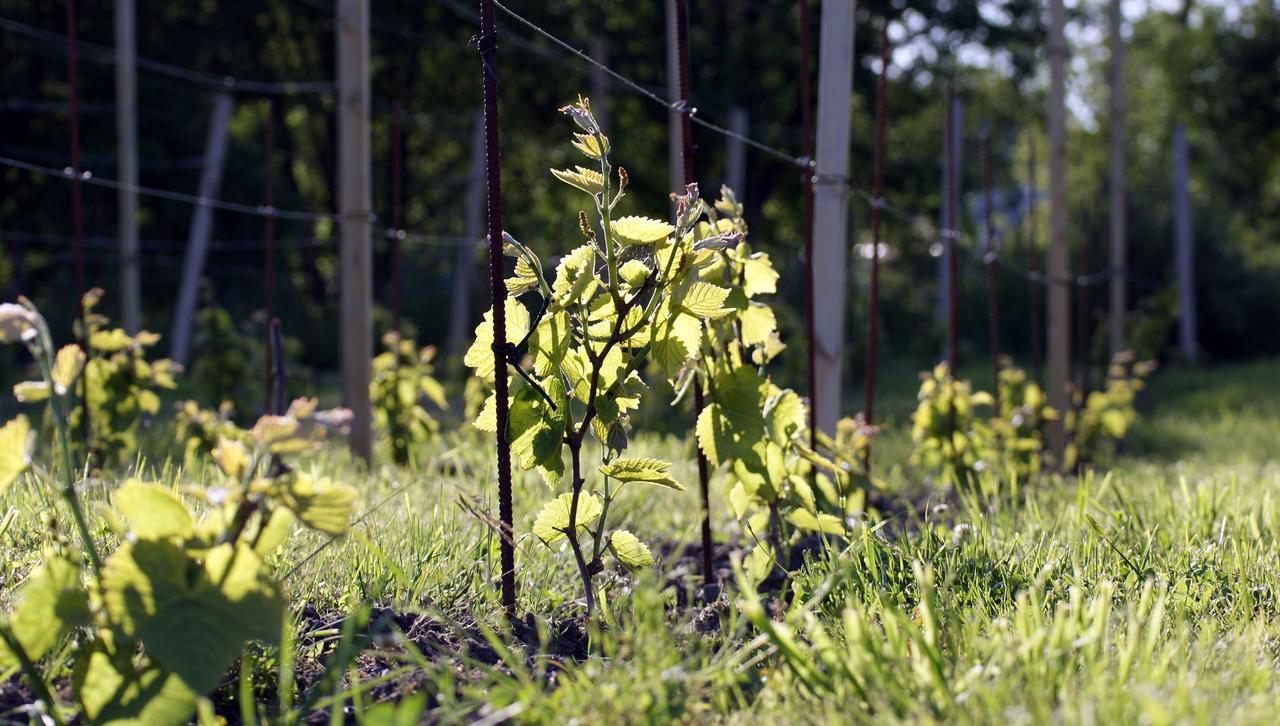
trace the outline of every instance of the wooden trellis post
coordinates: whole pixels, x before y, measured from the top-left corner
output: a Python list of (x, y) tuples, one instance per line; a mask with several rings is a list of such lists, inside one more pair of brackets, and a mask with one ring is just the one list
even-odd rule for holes
[(1123, 18), (1120, 0), (1111, 0), (1109, 7), (1110, 34), (1109, 161), (1109, 264), (1110, 268), (1109, 289), (1109, 351), (1112, 358), (1126, 348), (1127, 271), (1126, 140), (1124, 66), (1124, 43), (1122, 35)]
[[(1050, 75), (1050, 90), (1048, 98), (1050, 229), (1047, 275), (1049, 308), (1048, 365), (1048, 399), (1051, 406), (1061, 412), (1067, 411), (1070, 404), (1068, 389), (1070, 370), (1070, 290), (1067, 232), (1065, 103), (1065, 71), (1067, 51), (1065, 36), (1065, 10), (1063, 0), (1051, 0), (1049, 45)], [(1049, 422), (1050, 449), (1057, 463), (1061, 467), (1066, 446), (1066, 432), (1061, 417)]]
[(373, 444), (370, 395), (371, 363), (373, 352), (372, 329), (372, 281), (371, 158), (369, 120), (371, 95), (368, 69), (369, 53), (369, 0), (337, 0), (338, 116), (338, 183), (341, 241), (341, 358), (344, 402), (353, 412), (350, 442), (353, 453), (367, 462), (371, 461)]
[(814, 219), (813, 293), (815, 297), (814, 336), (812, 343), (815, 347), (815, 387), (811, 394), (816, 427), (833, 433), (841, 408), (847, 249), (848, 243), (848, 186), (850, 159), (850, 99), (854, 51), (854, 0), (826, 0), (821, 9), (821, 23), (817, 144), (817, 158)]
[(121, 321), (126, 331), (132, 334), (141, 329), (140, 259), (137, 214), (138, 210), (137, 123), (134, 0), (115, 0), (115, 26), (116, 64), (115, 69), (118, 178), (122, 184), (118, 192), (118, 217)]

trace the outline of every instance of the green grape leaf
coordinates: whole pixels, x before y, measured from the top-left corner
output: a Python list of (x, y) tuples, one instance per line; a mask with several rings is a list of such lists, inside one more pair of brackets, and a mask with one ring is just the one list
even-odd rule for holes
[(31, 453), (34, 439), (28, 419), (24, 415), (20, 415), (0, 427), (0, 493), (6, 491), (20, 475), (28, 470), (32, 462)]
[(761, 294), (772, 294), (776, 293), (779, 275), (773, 267), (767, 253), (756, 253), (742, 261), (743, 287), (745, 293), (749, 298)]
[(135, 479), (130, 479), (114, 493), (113, 502), (115, 509), (128, 520), (132, 534), (138, 539), (161, 539), (170, 538), (185, 539), (193, 535), (194, 521), (188, 509), (175, 493), (165, 487), (152, 483), (144, 483)]
[(807, 430), (808, 421), (806, 408), (802, 399), (793, 391), (788, 389), (779, 391), (765, 404), (765, 416), (768, 426), (770, 438), (776, 443), (784, 445)]
[(775, 315), (772, 309), (764, 304), (752, 302), (745, 308), (739, 312), (738, 319), (741, 323), (742, 343), (748, 346), (766, 345), (777, 332), (777, 323)]
[(839, 535), (845, 534), (845, 529), (839, 517), (825, 513), (813, 513), (803, 509), (794, 509), (787, 514), (788, 521), (798, 528), (803, 530), (828, 534)]
[(207, 552), (202, 563), (195, 560), (172, 541), (160, 540), (125, 543), (106, 561), (101, 576), (104, 602), (111, 619), (126, 636), (142, 641), (147, 653), (158, 665), (178, 675), (195, 692), (211, 690), (248, 640), (259, 640), (271, 643), (278, 641), (284, 606), (280, 585), (270, 578), (259, 556), (244, 543), (218, 545)]
[(92, 350), (98, 353), (113, 353), (123, 350), (133, 344), (134, 340), (122, 329), (114, 329), (98, 331), (91, 334), (89, 340), (89, 345)]
[(479, 431), (490, 433), (496, 433), (497, 429), (496, 412), (496, 393), (490, 393), (484, 402), (480, 411), (472, 425)]
[(253, 545), (254, 550), (261, 558), (266, 558), (278, 547), (286, 541), (291, 533), (296, 519), (289, 509), (282, 507), (274, 507), (270, 512), (265, 522), (260, 523), (259, 530)]
[(702, 323), (698, 318), (678, 311), (673, 315), (665, 304), (659, 311), (659, 321), (655, 326), (650, 354), (668, 378), (673, 378), (690, 358), (695, 357), (701, 347)]
[(114, 659), (104, 651), (96, 649), (87, 654), (87, 658), (75, 672), (75, 692), (90, 723), (108, 723), (114, 726), (145, 726), (149, 724), (186, 724), (196, 709), (197, 694), (178, 676), (156, 667), (149, 667), (137, 673), (127, 654), (121, 654)]
[(515, 265), (514, 276), (506, 280), (507, 293), (511, 296), (516, 296), (535, 289), (539, 288), (539, 279), (536, 272), (524, 257), (518, 257)]
[(565, 306), (579, 302), (588, 294), (595, 281), (595, 263), (596, 255), (594, 247), (588, 243), (576, 248), (563, 257), (557, 267), (555, 279), (552, 284), (553, 299), (558, 305)]
[(628, 216), (612, 221), (611, 230), (615, 239), (625, 245), (631, 246), (652, 244), (668, 237), (675, 231), (674, 227), (665, 221), (639, 216)]
[(625, 530), (618, 530), (610, 533), (609, 548), (620, 562), (628, 568), (637, 569), (653, 565), (655, 561), (649, 548), (633, 534)]
[(15, 399), (20, 403), (37, 403), (42, 402), (48, 399), (50, 394), (48, 384), (42, 380), (40, 381), (25, 381), (14, 385), (12, 390)]
[[(475, 339), (464, 356), (464, 364), (473, 369), (476, 376), (486, 380), (490, 379), (494, 376), (493, 329), (493, 312), (491, 308), (484, 313), (483, 320), (475, 330)], [(504, 305), (506, 320), (506, 340), (513, 345), (520, 342), (528, 332), (530, 324), (530, 317), (527, 309), (513, 297), (508, 297)]]
[[(18, 596), (18, 603), (10, 619), (10, 625), (17, 640), (29, 657), (34, 660), (41, 658), (57, 641), (59, 637), (74, 627), (88, 624), (91, 616), (87, 592), (81, 581), (79, 566), (63, 555), (51, 550), (45, 553), (43, 562), (29, 574)], [(16, 656), (0, 643), (0, 667), (8, 668), (19, 664)]]
[(576, 165), (573, 170), (562, 170), (552, 169), (551, 172), (558, 180), (592, 195), (602, 193), (604, 189), (604, 178), (599, 172)]
[(729, 293), (729, 289), (703, 282), (694, 282), (685, 292), (680, 301), (681, 306), (688, 312), (701, 318), (718, 318), (729, 314), (733, 311), (725, 306), (725, 301)]
[(567, 396), (559, 376), (553, 376), (540, 383), (544, 392), (555, 404), (554, 410), (538, 391), (531, 386), (524, 386), (513, 396), (508, 424), (508, 439), (511, 445), (511, 453), (519, 459), (522, 467), (527, 470), (544, 463), (555, 469), (553, 459), (560, 459), (569, 408)]
[(351, 486), (335, 483), (327, 477), (316, 478), (302, 472), (292, 472), (279, 480), (273, 492), (280, 503), (290, 509), (305, 526), (333, 536), (343, 535), (348, 529), (359, 493)]
[(710, 462), (715, 465), (732, 460), (759, 459), (752, 447), (764, 437), (764, 421), (757, 411), (756, 416), (737, 416), (719, 402), (706, 406), (698, 417), (695, 430), (699, 446)]
[(602, 151), (606, 154), (609, 150), (609, 143), (607, 137), (581, 133), (574, 133), (572, 145), (591, 159), (600, 159), (602, 155)]
[(619, 269), (619, 275), (626, 283), (634, 288), (641, 287), (652, 271), (650, 267), (640, 260), (633, 259), (626, 262)]
[[(564, 538), (569, 525), (569, 515), (572, 504), (572, 493), (564, 493), (547, 503), (537, 514), (533, 527), (533, 533), (545, 544), (549, 545)], [(580, 495), (577, 508), (576, 527), (579, 531), (586, 529), (599, 518), (603, 509), (601, 500), (593, 494), (583, 491)]]
[(546, 377), (559, 366), (569, 348), (571, 337), (569, 318), (565, 311), (559, 310), (545, 315), (536, 327), (529, 344), (529, 349), (532, 354), (534, 373), (539, 377)]
[(684, 487), (670, 475), (671, 463), (651, 458), (622, 458), (600, 467), (599, 472), (606, 476), (612, 477), (620, 482), (646, 482), (666, 487), (680, 491), (685, 491)]
[(61, 396), (65, 396), (70, 390), (83, 369), (86, 357), (82, 349), (78, 345), (72, 344), (64, 346), (57, 352), (51, 373), (55, 392)]

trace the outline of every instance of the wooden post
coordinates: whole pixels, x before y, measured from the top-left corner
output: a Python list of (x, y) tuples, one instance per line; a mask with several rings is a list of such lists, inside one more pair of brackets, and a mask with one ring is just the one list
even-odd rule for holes
[(372, 459), (372, 435), (370, 393), (371, 361), (373, 352), (372, 323), (371, 172), (369, 118), (370, 107), (369, 60), (369, 0), (337, 0), (338, 128), (338, 187), (341, 239), (340, 263), (341, 271), (341, 359), (344, 403), (353, 413), (350, 443), (353, 453), (367, 462)]
[(989, 131), (984, 128), (981, 135), (981, 162), (986, 241), (986, 250), (984, 258), (987, 288), (987, 300), (992, 376), (992, 394), (995, 400), (995, 410), (1000, 411), (1000, 398), (999, 377), (1001, 368), (998, 305), (998, 271), (997, 264), (1000, 252), (997, 236), (995, 232), (989, 147)]
[[(1083, 280), (1078, 277), (1077, 284), (1072, 286), (1077, 297), (1078, 322), (1078, 385), (1082, 406), (1091, 389), (1091, 370), (1092, 360), (1090, 319), (1091, 313), (1090, 280)], [(1092, 230), (1089, 215), (1082, 209), (1080, 217), (1079, 247), (1077, 253), (1078, 275), (1088, 275), (1091, 265), (1089, 249)]]
[[(872, 235), (866, 330), (867, 347), (863, 413), (866, 423), (874, 424), (874, 401), (878, 352), (877, 347), (879, 310), (881, 227), (884, 207), (884, 167), (887, 103), (887, 68), (889, 64), (889, 53), (886, 22), (881, 25), (879, 36), (879, 52), (880, 68), (878, 73), (875, 112), (873, 171), (873, 198), (871, 216)], [(864, 462), (866, 473), (870, 477), (872, 470), (872, 450), (869, 442), (865, 450)]]
[(466, 241), (457, 253), (453, 278), (452, 300), (447, 348), (451, 356), (462, 355), (468, 342), (473, 323), (470, 312), (471, 287), (476, 265), (476, 245), (484, 238), (485, 183), (484, 126), (483, 113), (476, 114), (472, 136), (469, 172), (464, 210), (464, 237)]
[(826, 0), (821, 9), (820, 59), (817, 128), (817, 185), (815, 189), (814, 238), (815, 352), (815, 387), (812, 404), (817, 428), (833, 433), (841, 407), (845, 298), (850, 150), (850, 99), (854, 50), (854, 24), (855, 0)]
[(206, 142), (202, 173), (197, 194), (203, 202), (196, 205), (193, 211), (178, 298), (175, 306), (170, 335), (170, 358), (182, 365), (187, 364), (200, 280), (206, 259), (213, 223), (213, 208), (203, 201), (217, 196), (223, 170), (229, 121), (234, 107), (233, 97), (227, 93), (219, 93), (214, 96)]
[(809, 0), (800, 0), (799, 16), (800, 28), (799, 100), (800, 107), (802, 151), (805, 164), (801, 171), (802, 195), (802, 238), (805, 276), (806, 372), (806, 393), (811, 403), (808, 412), (809, 447), (816, 448), (816, 421), (812, 403), (815, 396), (816, 339), (815, 328), (816, 291), (814, 285), (813, 218), (814, 196), (814, 157), (813, 139), (814, 131), (811, 86), (811, 25)]
[[(1048, 323), (1048, 398), (1051, 406), (1061, 412), (1067, 411), (1070, 403), (1068, 388), (1070, 365), (1070, 291), (1067, 229), (1065, 110), (1065, 70), (1067, 51), (1065, 36), (1065, 12), (1063, 0), (1051, 0), (1049, 47), (1050, 73), (1050, 89), (1047, 109), (1049, 144), (1050, 235), (1048, 254), (1047, 280), (1049, 308)], [(1066, 445), (1066, 432), (1061, 417), (1049, 423), (1050, 450), (1060, 468)]]
[[(962, 173), (963, 145), (955, 142), (948, 151), (944, 142), (949, 133), (954, 141), (963, 138), (963, 104), (953, 93), (945, 104), (943, 133), (944, 145), (941, 185), (942, 208), (940, 216), (942, 230), (958, 230), (960, 225), (950, 201), (952, 192), (949, 185), (955, 185), (954, 192), (958, 198)], [(935, 318), (941, 327), (949, 326), (949, 302), (952, 296), (950, 274), (951, 246), (944, 237), (938, 261), (938, 295), (935, 311)]]
[(961, 134), (957, 111), (958, 107), (953, 84), (948, 83), (946, 90), (947, 125), (944, 148), (949, 160), (944, 195), (944, 206), (948, 223), (942, 232), (946, 265), (946, 299), (947, 333), (946, 358), (949, 376), (957, 377), (958, 349), (958, 247), (960, 222), (959, 203), (958, 163)]
[(1175, 248), (1175, 255), (1179, 294), (1179, 344), (1182, 357), (1188, 362), (1194, 364), (1198, 362), (1199, 350), (1197, 331), (1194, 249), (1191, 226), (1191, 214), (1188, 189), (1189, 163), (1185, 129), (1180, 123), (1175, 126), (1173, 134), (1173, 161), (1174, 165), (1173, 184)]
[(1027, 249), (1026, 268), (1027, 274), (1029, 331), (1031, 362), (1033, 380), (1043, 387), (1041, 337), (1042, 337), (1041, 316), (1045, 300), (1042, 290), (1042, 281), (1038, 280), (1040, 264), (1037, 240), (1036, 199), (1036, 150), (1034, 134), (1029, 139), (1029, 150), (1027, 164), (1026, 191), (1027, 211)]
[(390, 277), (390, 282), (392, 289), (392, 314), (391, 329), (399, 334), (401, 330), (403, 287), (402, 262), (402, 245), (405, 235), (403, 227), (402, 211), (403, 143), (403, 109), (397, 101), (391, 120), (391, 135), (390, 164), (391, 168), (390, 193), (391, 201), (391, 226), (388, 233)]
[[(746, 164), (746, 146), (741, 139), (730, 135), (727, 139), (727, 144), (724, 183), (732, 189), (742, 199), (745, 194)], [(746, 136), (748, 131), (748, 113), (746, 109), (741, 107), (734, 107), (729, 110), (728, 123), (728, 129), (732, 132), (741, 136)]]
[(140, 261), (137, 215), (138, 209), (137, 122), (134, 0), (115, 0), (115, 29), (116, 63), (115, 67), (118, 162), (118, 179), (122, 184), (118, 191), (118, 216), (121, 322), (128, 333), (135, 333), (141, 328)]
[(606, 134), (610, 131), (609, 118), (608, 78), (601, 66), (608, 67), (608, 45), (603, 37), (593, 37), (590, 43), (590, 55), (597, 65), (593, 65), (590, 72), (591, 92), (591, 107), (598, 124)]
[(1123, 56), (1124, 44), (1122, 33), (1123, 18), (1120, 0), (1111, 0), (1109, 7), (1110, 31), (1110, 46), (1109, 195), (1109, 350), (1111, 358), (1126, 348), (1127, 267), (1126, 148), (1125, 96)]

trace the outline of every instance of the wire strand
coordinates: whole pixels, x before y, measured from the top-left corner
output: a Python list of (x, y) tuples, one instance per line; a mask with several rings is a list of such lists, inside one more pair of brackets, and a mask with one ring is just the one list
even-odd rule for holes
[[(336, 89), (336, 81), (266, 81), (239, 79), (229, 75), (220, 75), (189, 69), (152, 59), (137, 56), (136, 63), (138, 68), (214, 90), (267, 95), (293, 95), (323, 93), (333, 93)], [(0, 30), (26, 36), (57, 52), (67, 53), (66, 42), (62, 35), (7, 18), (0, 18)], [(77, 39), (75, 45), (80, 58), (101, 64), (115, 65), (118, 61), (117, 52), (115, 48)]]

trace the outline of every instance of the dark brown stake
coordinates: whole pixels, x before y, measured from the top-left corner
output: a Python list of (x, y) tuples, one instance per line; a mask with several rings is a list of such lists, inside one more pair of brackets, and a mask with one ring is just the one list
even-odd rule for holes
[(1036, 179), (1036, 149), (1033, 136), (1029, 140), (1029, 153), (1027, 165), (1026, 191), (1028, 208), (1027, 239), (1027, 257), (1026, 261), (1029, 302), (1029, 331), (1031, 354), (1032, 378), (1039, 384), (1041, 380), (1042, 359), (1041, 354), (1041, 331), (1040, 317), (1043, 301), (1040, 284), (1037, 280), (1039, 273), (1039, 253), (1036, 243), (1036, 205), (1034, 199)]
[[(273, 336), (278, 323), (274, 316), (274, 264), (274, 215), (269, 213), (264, 218), (264, 311), (268, 322), (267, 339), (268, 346), (273, 345)], [(268, 210), (274, 210), (274, 156), (275, 148), (274, 105), (272, 99), (266, 99), (265, 133), (266, 137), (264, 168), (265, 203)], [(264, 398), (270, 406), (273, 394), (273, 382), (271, 366), (268, 366), (264, 383)]]
[(391, 208), (390, 255), (392, 294), (392, 329), (399, 333), (401, 327), (402, 293), (401, 254), (402, 222), (403, 116), (403, 110), (397, 102), (392, 118), (391, 179)]
[[(1090, 309), (1091, 305), (1090, 294), (1090, 284), (1086, 279), (1076, 278), (1078, 310), (1079, 362), (1081, 405), (1082, 407), (1091, 389), (1091, 350)], [(1082, 210), (1080, 224), (1081, 235), (1079, 239), (1078, 262), (1081, 275), (1086, 274), (1089, 267), (1089, 240), (1091, 233), (1090, 223), (1091, 219), (1087, 212)]]
[[(71, 192), (74, 250), (74, 270), (77, 299), (77, 312), (82, 337), (79, 343), (87, 358), (90, 352), (84, 297), (86, 290), (85, 260), (83, 246), (83, 226), (80, 151), (80, 141), (76, 44), (76, 12), (74, 0), (65, 0), (65, 29), (68, 94), (68, 111), (71, 179)], [(88, 366), (81, 375), (82, 433), (87, 449), (91, 435), (90, 412), (88, 397)]]
[(999, 376), (1001, 366), (998, 309), (998, 274), (997, 264), (999, 252), (993, 220), (991, 177), (989, 153), (989, 132), (984, 129), (981, 138), (981, 156), (985, 217), (986, 241), (986, 253), (984, 258), (987, 288), (987, 302), (991, 356), (993, 395), (996, 411), (1000, 410)]
[(816, 345), (815, 312), (817, 284), (815, 280), (813, 240), (813, 177), (812, 158), (814, 153), (811, 90), (811, 68), (810, 13), (809, 0), (800, 0), (800, 40), (801, 48), (800, 71), (800, 110), (802, 134), (802, 152), (808, 165), (802, 170), (802, 228), (807, 286), (806, 305), (806, 336), (807, 392), (810, 400), (809, 413), (809, 443), (811, 448), (816, 447), (816, 418), (812, 403), (816, 385)]
[[(879, 293), (880, 281), (879, 266), (882, 218), (884, 205), (884, 184), (883, 171), (885, 151), (886, 107), (888, 53), (887, 22), (880, 28), (880, 61), (881, 65), (877, 86), (874, 162), (874, 197), (872, 209), (872, 249), (870, 275), (870, 292), (867, 321), (867, 361), (865, 387), (864, 416), (868, 425), (874, 422), (874, 401), (877, 355), (877, 339), (879, 312)], [(869, 444), (865, 451), (865, 466), (869, 477), (871, 469), (871, 448)]]
[[(677, 75), (681, 121), (681, 156), (685, 187), (694, 183), (691, 108), (689, 100), (689, 65), (687, 0), (675, 0), (677, 56)], [(702, 514), (701, 529), (701, 562), (704, 584), (708, 586), (714, 584), (714, 572), (712, 564), (712, 533), (710, 517), (708, 462), (699, 447), (697, 457)], [(701, 381), (695, 376), (694, 383), (694, 396), (695, 416), (701, 413), (704, 405), (704, 396)], [(676, 190), (679, 195), (685, 190)]]
[(286, 394), (286, 380), (285, 357), (281, 324), (279, 318), (272, 318), (269, 325), (269, 340), (270, 374), (272, 381), (272, 397), (268, 405), (268, 414), (283, 415), (286, 410), (285, 402)]
[(485, 147), (486, 151), (487, 215), (493, 332), (493, 344), (495, 383), (496, 447), (500, 522), (501, 598), (503, 609), (510, 618), (516, 615), (516, 597), (512, 487), (509, 444), (506, 437), (508, 425), (508, 381), (507, 377), (505, 301), (507, 296), (504, 274), (498, 116), (498, 81), (496, 72), (497, 44), (493, 0), (480, 0), (480, 17), (481, 29), (478, 44), (482, 62)]
[(948, 83), (946, 90), (946, 128), (944, 134), (944, 152), (946, 160), (945, 211), (946, 227), (943, 231), (945, 250), (947, 257), (947, 345), (946, 352), (949, 376), (955, 377), (957, 361), (957, 332), (958, 230), (958, 186), (957, 181), (958, 171), (954, 162), (956, 142), (954, 128), (955, 94), (953, 84)]

